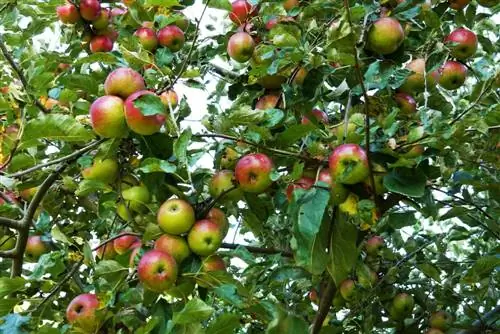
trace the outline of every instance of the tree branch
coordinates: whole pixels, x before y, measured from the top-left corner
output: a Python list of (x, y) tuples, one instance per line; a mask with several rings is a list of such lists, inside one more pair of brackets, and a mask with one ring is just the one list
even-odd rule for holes
[(22, 227), (21, 222), (20, 222), (16, 220), (5, 217), (0, 217), (0, 226), (4, 226), (10, 228), (18, 230), (19, 229)]
[(236, 249), (240, 247), (246, 248), (249, 252), (253, 253), (262, 254), (280, 254), (280, 253), (285, 257), (291, 257), (293, 256), (292, 252), (284, 250), (281, 250), (273, 248), (264, 248), (246, 245), (237, 244), (229, 243), (222, 243), (221, 248), (228, 249)]
[(458, 332), (458, 334), (478, 334), (483, 333), (487, 330), (491, 330), (495, 331), (498, 330), (498, 326), (496, 324), (500, 319), (500, 306), (496, 306), (495, 308), (488, 312), (481, 318), (474, 321), (471, 328)]
[(316, 316), (311, 330), (311, 334), (315, 334), (319, 333), (327, 316), (329, 312), (336, 289), (335, 285), (330, 275), (328, 275), (328, 281), (327, 285), (325, 289), (321, 295), (318, 312)]
[(102, 242), (91, 250), (93, 251), (97, 251), (100, 247), (104, 246), (110, 242), (114, 241), (116, 239), (123, 236), (133, 236), (142, 237), (142, 235), (138, 233), (132, 232), (122, 232)]
[(0, 258), (12, 258), (16, 257), (16, 255), (15, 248), (10, 250), (4, 251), (0, 251)]

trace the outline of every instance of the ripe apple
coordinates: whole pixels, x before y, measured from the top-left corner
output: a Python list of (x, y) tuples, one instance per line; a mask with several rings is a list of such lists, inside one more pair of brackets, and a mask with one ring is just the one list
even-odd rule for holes
[(157, 292), (163, 292), (169, 289), (176, 282), (178, 271), (178, 267), (174, 258), (169, 254), (155, 249), (147, 252), (142, 256), (138, 264), (137, 269), (139, 279), (147, 289)]
[(177, 264), (181, 263), (191, 254), (189, 247), (185, 238), (175, 235), (165, 234), (155, 241), (154, 248), (169, 254), (174, 258)]
[(220, 256), (213, 254), (203, 259), (202, 266), (202, 271), (207, 272), (222, 271), (226, 271), (226, 266), (224, 261)]
[(96, 295), (89, 293), (85, 294), (81, 294), (77, 296), (71, 301), (66, 310), (66, 317), (69, 323), (75, 326), (80, 328), (86, 332), (90, 333), (94, 333), (100, 326), (99, 324), (100, 322), (95, 312), (99, 309), (100, 303)]
[(102, 8), (100, 12), (98, 18), (92, 21), (92, 24), (94, 28), (99, 30), (107, 28), (110, 22), (111, 13), (109, 9), (107, 8)]
[(299, 6), (299, 1), (297, 0), (285, 0), (283, 3), (283, 7), (286, 11), (290, 11), (292, 9)]
[(179, 51), (183, 47), (185, 40), (184, 32), (176, 25), (169, 25), (159, 30), (157, 34), (158, 43), (162, 46), (167, 47), (170, 51), (175, 52)]
[(229, 229), (229, 222), (224, 212), (221, 210), (217, 208), (211, 208), (205, 218), (214, 222), (220, 227), (223, 233), (223, 237), (225, 237), (226, 236)]
[(414, 94), (416, 92), (421, 92), (425, 90), (425, 81), (427, 81), (427, 86), (431, 87), (435, 85), (436, 79), (434, 73), (427, 73), (426, 80), (424, 76), (425, 70), (425, 60), (422, 58), (417, 58), (406, 65), (406, 68), (414, 72), (408, 76), (402, 86), (398, 87), (400, 91), (410, 94)]
[(253, 14), (252, 7), (251, 3), (250, 5), (246, 0), (237, 0), (231, 3), (232, 9), (230, 13), (229, 12), (229, 17), (231, 21), (235, 23), (236, 25), (240, 25), (246, 22), (247, 18)]
[(281, 75), (277, 74), (279, 75), (267, 75), (259, 79), (258, 82), (263, 88), (270, 89), (280, 89), (282, 84), (286, 82), (287, 78), (285, 76)]
[(467, 77), (467, 67), (461, 63), (456, 61), (448, 61), (438, 70), (439, 74), (439, 85), (444, 88), (448, 90), (453, 90), (457, 89), (463, 85)]
[(37, 235), (31, 235), (33, 236), (29, 236), (27, 242), (26, 246), (25, 255), (30, 259), (34, 260), (38, 260), (40, 256), (48, 252), (49, 252), (50, 248), (48, 244), (42, 240), (42, 237)]
[(399, 92), (394, 95), (394, 99), (397, 105), (402, 113), (407, 115), (411, 115), (415, 113), (417, 109), (417, 104), (414, 98), (410, 95), (406, 93), (402, 92)]
[(173, 90), (169, 90), (160, 94), (160, 98), (162, 102), (166, 107), (167, 111), (171, 108), (174, 109), (177, 107), (178, 103), (178, 97), (177, 93)]
[(90, 120), (93, 130), (100, 136), (106, 138), (121, 138), (126, 136), (128, 132), (128, 128), (125, 120), (124, 107), (124, 103), (122, 99), (116, 96), (106, 95), (101, 97), (100, 97), (93, 102), (90, 108)]
[(98, 34), (104, 36), (108, 37), (112, 42), (116, 41), (119, 35), (118, 31), (115, 31), (117, 30), (111, 28), (111, 26), (108, 26), (108, 27), (104, 29), (98, 30)]
[(30, 201), (36, 193), (38, 191), (38, 187), (33, 187), (25, 189), (24, 189), (19, 193), (21, 198), (25, 200), (26, 201)]
[(280, 94), (268, 94), (259, 98), (257, 102), (256, 101), (255, 109), (261, 110), (272, 109), (276, 108), (280, 98)]
[(104, 84), (104, 88), (106, 95), (113, 95), (118, 96), (125, 99), (135, 92), (140, 91), (145, 89), (145, 83), (143, 77), (139, 73), (132, 69), (123, 67), (113, 70), (107, 77)]
[[(240, 200), (242, 197), (242, 193), (241, 191), (234, 182), (234, 175), (233, 171), (229, 170), (222, 170), (215, 173), (212, 177), (209, 184), (209, 191), (210, 195), (214, 198), (218, 198), (224, 192), (229, 191), (222, 198), (223, 200), (236, 201)], [(233, 191), (229, 189), (234, 188)]]
[(456, 10), (460, 10), (464, 8), (469, 4), (470, 0), (448, 0), (449, 4), (449, 7)]
[(90, 42), (90, 49), (92, 53), (101, 52), (108, 52), (112, 50), (113, 48), (113, 41), (107, 36), (102, 35), (93, 36)]
[(152, 28), (144, 27), (140, 27), (142, 28), (137, 29), (135, 33), (134, 34), (138, 39), (140, 43), (145, 50), (151, 51), (155, 50), (158, 44), (158, 41), (157, 36), (155, 32)]
[(93, 165), (84, 169), (82, 173), (83, 178), (89, 180), (94, 180), (102, 182), (108, 184), (113, 183), (116, 179), (118, 175), (119, 169), (118, 163), (113, 159), (105, 159), (103, 160), (98, 160), (94, 161)]
[(138, 186), (134, 186), (129, 188), (122, 191), (122, 197), (129, 209), (129, 210), (140, 213), (145, 211), (146, 207), (144, 206), (150, 202), (150, 194), (148, 188), (144, 185), (140, 185)]
[(189, 246), (192, 252), (200, 256), (208, 256), (212, 254), (219, 248), (222, 243), (223, 237), (223, 233), (222, 229), (219, 225), (212, 221), (207, 219), (203, 219), (196, 222), (190, 230), (187, 238)]
[(101, 8), (99, 0), (81, 0), (79, 6), (80, 14), (83, 18), (84, 19), (88, 21), (93, 21), (99, 18)]
[(295, 70), (291, 73), (295, 73), (293, 79), (292, 78), (292, 83), (297, 85), (301, 85), (303, 84), (308, 73), (308, 72), (304, 67), (300, 67), (296, 72)]
[(371, 237), (366, 241), (365, 248), (365, 250), (368, 255), (370, 255), (374, 256), (378, 254), (380, 250), (384, 245), (384, 239), (380, 236), (376, 235)]
[(116, 251), (114, 247), (114, 243), (113, 242), (109, 242), (99, 247), (96, 251), (96, 255), (98, 259), (102, 259), (106, 260), (113, 259), (117, 255)]
[(449, 34), (445, 39), (445, 43), (450, 44), (449, 49), (450, 47), (451, 55), (454, 57), (461, 60), (464, 60), (472, 56), (476, 53), (478, 45), (477, 37), (475, 33), (465, 28), (458, 28)]
[(434, 328), (431, 328), (424, 333), (426, 334), (444, 334), (444, 332), (438, 329)]
[(447, 331), (451, 326), (453, 321), (453, 317), (448, 312), (444, 311), (438, 311), (433, 313), (432, 313), (429, 319), (429, 326), (433, 328), (438, 329), (442, 331)]
[(286, 189), (286, 195), (289, 202), (292, 201), (293, 194), (294, 190), (298, 188), (305, 189), (305, 190), (309, 189), (314, 185), (315, 181), (314, 179), (307, 177), (303, 176), (292, 184), (288, 185)]
[(237, 32), (230, 37), (227, 48), (228, 55), (234, 60), (239, 63), (243, 63), (247, 61), (252, 57), (255, 47), (255, 43), (251, 35), (245, 32)]
[(151, 135), (159, 131), (165, 122), (165, 116), (160, 114), (146, 116), (142, 114), (141, 110), (134, 105), (135, 100), (144, 95), (155, 95), (152, 91), (143, 90), (132, 94), (126, 99), (125, 104), (125, 117), (127, 124), (132, 131), (139, 134), (144, 135)]
[(160, 228), (166, 233), (175, 235), (179, 235), (189, 231), (195, 222), (195, 214), (193, 208), (189, 203), (181, 199), (169, 199), (162, 204), (159, 209), (157, 215), (157, 221)]
[(128, 251), (132, 249), (132, 245), (136, 244), (141, 241), (140, 240), (137, 236), (125, 234), (124, 235), (117, 238), (113, 241), (113, 245), (114, 249), (118, 255), (124, 254), (128, 252)]
[(253, 154), (248, 154), (242, 157), (237, 163), (235, 169), (235, 177), (242, 191), (254, 193), (263, 193), (272, 183), (271, 174), (274, 167), (272, 160), (266, 155), (261, 153), (255, 153)]
[(342, 144), (334, 149), (329, 158), (329, 166), (332, 179), (339, 183), (348, 184), (355, 184), (361, 182), (368, 176), (369, 172), (368, 159), (365, 150), (356, 144)]
[(394, 298), (392, 304), (395, 315), (407, 315), (411, 313), (414, 307), (414, 297), (405, 293), (398, 293)]
[(77, 23), (80, 19), (80, 14), (77, 8), (72, 4), (65, 4), (67, 5), (62, 5), (57, 7), (56, 10), (57, 15), (61, 22), (65, 23), (66, 24), (72, 24)]
[(347, 280), (342, 281), (339, 288), (340, 293), (344, 300), (348, 301), (352, 299), (354, 297), (355, 293), (356, 286), (354, 280), (350, 279), (345, 279)]
[(220, 158), (220, 167), (224, 169), (232, 169), (234, 168), (239, 157), (239, 153), (237, 151), (230, 147), (226, 147)]
[[(329, 123), (328, 115), (323, 111), (318, 109), (313, 109), (311, 112), (311, 113), (314, 117), (318, 123), (327, 124)], [(310, 124), (311, 122), (307, 115), (303, 115), (301, 120), (301, 124)]]
[(404, 31), (398, 20), (390, 17), (384, 17), (375, 21), (368, 31), (367, 40), (368, 47), (373, 51), (379, 54), (385, 55), (390, 54), (396, 51), (404, 41), (405, 35)]

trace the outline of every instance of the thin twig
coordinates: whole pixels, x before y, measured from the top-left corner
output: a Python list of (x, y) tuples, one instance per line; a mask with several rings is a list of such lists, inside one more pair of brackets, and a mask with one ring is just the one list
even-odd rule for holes
[(450, 126), (457, 122), (458, 121), (463, 117), (470, 111), (475, 108), (478, 103), (485, 93), (489, 91), (489, 90), (492, 86), (494, 81), (490, 81), (492, 82), (484, 88), (480, 94), (472, 104), (472, 105), (454, 118), (449, 124)]
[(231, 243), (222, 243), (221, 248), (228, 249), (237, 249), (238, 247), (242, 247), (252, 253), (265, 254), (280, 254), (284, 256), (285, 257), (291, 257), (293, 256), (292, 252), (289, 251), (272, 248), (265, 248), (246, 245), (237, 244)]
[(104, 246), (109, 243), (123, 236), (133, 236), (142, 237), (142, 235), (138, 233), (130, 232), (122, 232), (102, 242), (91, 250), (93, 251), (97, 251), (100, 247)]

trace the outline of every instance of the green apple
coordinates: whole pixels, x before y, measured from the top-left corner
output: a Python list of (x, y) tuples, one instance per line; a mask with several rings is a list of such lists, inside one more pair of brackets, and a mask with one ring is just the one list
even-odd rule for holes
[(108, 184), (113, 183), (116, 179), (118, 175), (119, 170), (118, 163), (113, 159), (106, 159), (94, 161), (93, 165), (83, 170), (82, 173), (83, 178), (89, 180), (94, 180), (102, 182)]
[(430, 327), (444, 331), (446, 331), (451, 328), (452, 323), (453, 319), (452, 315), (445, 311), (439, 311), (432, 313), (429, 319), (429, 325)]
[(179, 235), (189, 231), (195, 222), (195, 214), (191, 205), (187, 202), (181, 199), (169, 199), (163, 203), (159, 209), (157, 216), (157, 221), (159, 226), (163, 232), (174, 235)]
[(134, 186), (129, 188), (122, 191), (122, 197), (129, 209), (129, 210), (140, 213), (146, 211), (146, 206), (150, 201), (150, 194), (148, 188), (144, 185), (140, 185), (138, 186)]
[(207, 219), (203, 219), (195, 223), (189, 232), (188, 237), (188, 243), (191, 250), (196, 254), (200, 256), (208, 256), (214, 254), (221, 244), (222, 244), (223, 234), (221, 227), (212, 221)]
[[(209, 184), (209, 192), (213, 198), (218, 198), (223, 193), (225, 193), (221, 199), (231, 201), (239, 201), (242, 197), (242, 192), (237, 186), (234, 181), (234, 175), (233, 171), (229, 170), (222, 170), (215, 173), (212, 177)], [(233, 190), (229, 190), (233, 188)]]
[(393, 315), (396, 317), (403, 317), (409, 315), (412, 311), (414, 307), (414, 297), (406, 293), (398, 293), (394, 298), (392, 302), (392, 307)]
[(340, 293), (344, 300), (348, 301), (352, 299), (355, 295), (356, 285), (354, 280), (350, 279), (345, 279), (347, 280), (342, 281), (339, 287), (339, 289)]

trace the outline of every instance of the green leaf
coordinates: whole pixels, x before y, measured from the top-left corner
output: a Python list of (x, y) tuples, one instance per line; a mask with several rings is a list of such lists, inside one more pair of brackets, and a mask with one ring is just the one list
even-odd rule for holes
[(22, 327), (29, 322), (30, 318), (26, 316), (22, 316), (16, 313), (12, 313), (0, 318), (0, 333), (18, 334), (22, 334), (27, 333)]
[(117, 282), (125, 276), (128, 271), (128, 269), (116, 261), (112, 260), (101, 260), (96, 264), (95, 269), (95, 277), (104, 277), (109, 283)]
[(482, 257), (475, 262), (473, 266), (469, 269), (462, 279), (466, 283), (472, 284), (476, 283), (489, 276), (491, 272), (500, 266), (500, 256), (491, 255)]
[(0, 299), (1, 299), (6, 296), (17, 291), (23, 290), (25, 287), (25, 283), (26, 283), (25, 279), (24, 279), (20, 277), (13, 278), (1, 277), (0, 280)]
[(41, 280), (43, 276), (51, 273), (52, 277), (56, 277), (60, 274), (65, 271), (66, 267), (64, 262), (65, 258), (65, 253), (62, 251), (52, 251), (52, 252), (44, 254), (38, 259), (38, 263), (32, 273), (29, 277), (32, 280)]
[(143, 162), (142, 160), (141, 166), (137, 169), (140, 171), (144, 173), (164, 172), (165, 173), (175, 173), (177, 169), (175, 165), (167, 161), (155, 158), (146, 158)]
[(355, 266), (358, 255), (358, 250), (356, 242), (357, 238), (357, 228), (347, 219), (346, 215), (338, 212), (334, 224), (332, 237), (330, 243), (330, 263), (328, 267), (329, 272), (337, 287), (346, 278), (347, 278), (353, 267)]
[(236, 314), (228, 313), (224, 313), (217, 316), (208, 326), (206, 334), (233, 334), (237, 328), (241, 327), (240, 322), (241, 316)]
[(194, 298), (185, 304), (184, 308), (179, 312), (174, 312), (172, 320), (174, 324), (188, 324), (201, 321), (206, 320), (210, 317), (214, 310), (213, 308), (208, 305), (200, 299)]
[(134, 106), (139, 109), (144, 116), (162, 115), (166, 113), (165, 106), (161, 100), (159, 96), (152, 94), (146, 94), (141, 96), (134, 101)]
[(26, 125), (22, 139), (22, 145), (37, 139), (60, 140), (70, 142), (87, 142), (94, 138), (93, 132), (82, 124), (76, 121), (74, 117), (68, 115), (58, 114), (50, 114), (46, 115), (42, 115), (37, 118), (30, 120)]
[(262, 124), (262, 126), (269, 128), (275, 127), (277, 125), (281, 123), (285, 116), (285, 114), (282, 110), (278, 109), (267, 109), (264, 111), (265, 115), (265, 120)]
[(318, 188), (313, 188), (306, 191), (298, 188), (293, 194), (293, 198), (289, 208), (289, 213), (293, 226), (293, 238), (291, 244), (293, 250), (296, 263), (314, 274), (322, 274), (329, 259), (325, 250), (327, 248), (328, 238), (326, 231), (329, 223), (324, 217), (325, 211), (328, 205), (330, 195), (329, 191)]
[(227, 303), (232, 304), (241, 309), (244, 305), (242, 298), (238, 295), (236, 286), (232, 284), (223, 284), (214, 289), (214, 293)]
[(163, 67), (169, 65), (173, 61), (174, 57), (173, 53), (167, 48), (160, 48), (156, 51), (155, 56), (155, 61), (156, 63), (159, 67)]
[(435, 281), (440, 283), (442, 281), (440, 277), (440, 273), (439, 269), (432, 264), (430, 263), (421, 263), (423, 264), (418, 264), (417, 267), (427, 276), (435, 280)]
[(187, 149), (189, 145), (192, 135), (191, 131), (188, 127), (188, 129), (184, 130), (180, 136), (174, 143), (174, 153), (180, 165), (187, 165), (188, 160), (187, 159)]
[(385, 217), (386, 221), (388, 225), (395, 229), (399, 229), (408, 226), (412, 226), (416, 224), (417, 222), (414, 212), (399, 212), (395, 213), (391, 213)]
[(94, 63), (99, 62), (104, 64), (113, 65), (117, 64), (119, 63), (119, 59), (112, 53), (106, 52), (108, 53), (100, 52), (99, 53), (95, 53), (85, 57), (79, 59), (75, 61), (74, 65), (79, 65), (89, 63)]
[(112, 188), (108, 185), (100, 181), (84, 179), (78, 184), (78, 188), (75, 192), (75, 195), (80, 196), (86, 196), (90, 194), (95, 193), (99, 191), (108, 192), (112, 190)]
[(12, 311), (12, 310), (18, 303), (22, 301), (22, 299), (14, 298), (8, 298), (4, 299), (0, 299), (0, 316), (4, 316)]
[[(209, 3), (208, 7), (224, 10), (229, 11), (233, 10), (232, 9), (231, 3), (227, 0), (211, 0)], [(206, 0), (202, 1), (205, 3), (208, 1)]]
[(266, 330), (266, 334), (282, 334), (287, 333), (306, 334), (309, 332), (308, 325), (305, 320), (297, 316), (290, 314), (286, 313), (280, 309), (279, 311), (275, 313), (274, 319), (270, 322)]
[(281, 146), (289, 146), (294, 143), (298, 140), (304, 137), (316, 129), (316, 125), (312, 124), (296, 124), (289, 127), (284, 131), (277, 136), (277, 143)]
[(176, 0), (145, 0), (144, 5), (144, 6), (148, 7), (159, 6), (168, 8), (176, 6), (180, 5), (178, 4), (180, 3)]
[(394, 168), (391, 172), (384, 176), (383, 184), (389, 191), (402, 194), (411, 197), (421, 197), (424, 195), (426, 182), (427, 181), (424, 173), (418, 169), (400, 168)]

